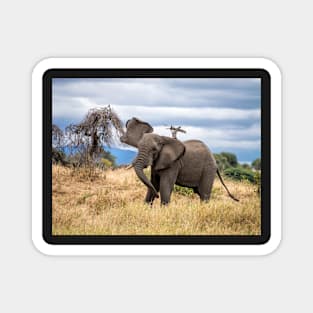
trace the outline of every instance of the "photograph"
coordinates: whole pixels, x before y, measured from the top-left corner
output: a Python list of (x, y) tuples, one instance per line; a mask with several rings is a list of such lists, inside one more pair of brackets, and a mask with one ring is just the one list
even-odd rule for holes
[(51, 130), (52, 196), (52, 236), (59, 236), (260, 236), (262, 232), (261, 199), (261, 78), (228, 77), (224, 78), (207, 77), (191, 78), (152, 77), (68, 78), (51, 78)]

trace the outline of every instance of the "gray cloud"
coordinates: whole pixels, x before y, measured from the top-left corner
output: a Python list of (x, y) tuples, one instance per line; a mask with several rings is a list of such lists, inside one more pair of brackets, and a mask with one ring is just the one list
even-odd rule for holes
[(54, 94), (70, 97), (79, 97), (91, 99), (97, 104), (110, 103), (114, 103), (119, 105), (166, 106), (206, 107), (208, 106), (236, 108), (258, 108), (260, 104), (260, 83), (258, 79), (231, 79), (157, 79), (153, 78), (149, 79), (135, 79), (119, 79), (115, 81), (114, 79), (77, 79), (70, 81), (67, 78), (63, 84), (62, 79), (55, 79), (54, 88)]
[(254, 79), (173, 79), (115, 79), (53, 79), (53, 120), (62, 127), (66, 123), (80, 121), (89, 109), (110, 104), (124, 122), (134, 116), (151, 123), (157, 132), (166, 135), (170, 135), (165, 125), (180, 125), (187, 129), (187, 134), (180, 136), (182, 140), (194, 138), (198, 138), (214, 149), (222, 149), (235, 152), (240, 150), (243, 158), (245, 157), (242, 151), (247, 151), (247, 160), (252, 157), (248, 150), (255, 151), (254, 155), (260, 154), (260, 79)]

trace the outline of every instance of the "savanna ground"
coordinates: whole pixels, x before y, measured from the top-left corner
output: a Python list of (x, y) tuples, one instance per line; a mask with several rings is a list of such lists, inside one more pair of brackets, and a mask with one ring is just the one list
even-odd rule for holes
[(235, 202), (229, 197), (216, 176), (211, 198), (209, 202), (200, 202), (198, 195), (186, 193), (182, 191), (173, 192), (170, 204), (166, 206), (160, 206), (160, 199), (155, 200), (153, 206), (144, 204), (143, 200), (147, 189), (139, 180), (133, 170), (121, 169), (103, 171), (86, 169), (74, 169), (53, 165), (52, 192), (52, 212), (53, 224), (52, 231), (54, 235), (182, 235), (260, 235), (261, 229), (261, 219), (260, 198), (256, 191), (256, 186), (248, 182), (238, 182), (227, 179), (224, 180), (229, 189), (241, 202)]

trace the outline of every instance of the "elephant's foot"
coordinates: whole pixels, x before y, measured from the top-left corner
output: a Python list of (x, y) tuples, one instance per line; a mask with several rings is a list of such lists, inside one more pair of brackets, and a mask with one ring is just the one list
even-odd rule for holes
[(144, 203), (151, 206), (151, 208), (153, 204), (153, 200), (148, 201), (146, 200), (145, 199)]
[(153, 203), (153, 202), (155, 198), (159, 198), (159, 195), (155, 193), (150, 189), (148, 189), (145, 199), (145, 202), (148, 203)]

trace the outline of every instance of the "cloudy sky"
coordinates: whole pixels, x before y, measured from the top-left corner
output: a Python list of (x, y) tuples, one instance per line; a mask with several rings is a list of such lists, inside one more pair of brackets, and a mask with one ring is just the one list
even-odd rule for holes
[(104, 106), (109, 104), (118, 114), (124, 123), (130, 118), (135, 117), (148, 122), (153, 126), (155, 132), (164, 135), (170, 136), (170, 131), (165, 128), (171, 125), (180, 126), (188, 132), (178, 134), (179, 140), (198, 139), (203, 140), (214, 153), (225, 151), (235, 153), (241, 162), (251, 162), (256, 158), (260, 157), (260, 93), (261, 87), (259, 79), (233, 78), (195, 78), (190, 79), (182, 78), (173, 79), (169, 78), (119, 79), (115, 78), (75, 79), (59, 79), (53, 79), (53, 122), (63, 129), (69, 124), (80, 122), (89, 109)]

